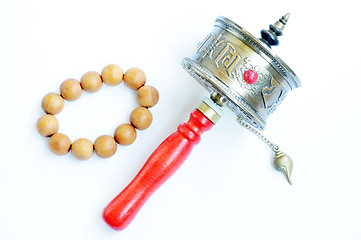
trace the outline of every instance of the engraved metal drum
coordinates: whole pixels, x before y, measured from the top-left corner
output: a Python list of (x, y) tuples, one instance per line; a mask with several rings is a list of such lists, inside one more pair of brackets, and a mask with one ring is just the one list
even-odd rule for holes
[[(226, 99), (226, 103), (237, 115), (239, 121), (245, 121), (257, 128), (263, 130), (265, 126), (268, 116), (272, 113), (285, 97), (288, 92), (301, 85), (300, 81), (290, 68), (278, 57), (277, 57), (265, 43), (253, 36), (244, 29), (225, 17), (217, 17), (213, 31), (200, 43), (199, 43), (195, 52), (190, 58), (185, 58), (182, 63), (185, 69), (200, 82), (200, 84), (213, 94), (217, 94)], [(255, 83), (249, 83), (245, 79), (245, 73), (250, 70), (257, 78)]]

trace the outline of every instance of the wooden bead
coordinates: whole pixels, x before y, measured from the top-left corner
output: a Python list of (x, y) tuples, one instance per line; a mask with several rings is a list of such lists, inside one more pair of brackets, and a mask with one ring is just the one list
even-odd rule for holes
[(130, 124), (122, 124), (116, 128), (114, 135), (115, 140), (121, 145), (125, 145), (124, 146), (132, 144), (135, 140), (137, 135), (135, 128)]
[(53, 93), (48, 93), (47, 96), (46, 94), (42, 100), (41, 106), (46, 113), (52, 114), (54, 115), (62, 111), (62, 110), (64, 106), (64, 100), (59, 94)]
[(84, 138), (80, 138), (73, 142), (73, 143), (71, 147), (71, 152), (74, 157), (80, 160), (86, 160), (92, 157), (94, 150), (93, 143), (88, 139)]
[(138, 107), (131, 113), (130, 120), (132, 125), (136, 128), (140, 130), (143, 130), (149, 127), (153, 119), (152, 116), (151, 112), (146, 108), (142, 107)]
[(39, 119), (37, 123), (37, 129), (40, 135), (47, 137), (52, 135), (58, 132), (59, 128), (59, 125), (57, 120), (56, 117), (50, 114), (46, 114), (39, 118)]
[(60, 89), (61, 96), (66, 100), (70, 101), (74, 101), (78, 99), (82, 94), (82, 89), (80, 83), (75, 79), (67, 79), (61, 84)]
[(102, 71), (101, 76), (104, 83), (110, 86), (115, 86), (121, 83), (123, 79), (123, 70), (118, 65), (114, 64), (110, 64), (106, 66), (105, 66)]
[(80, 83), (81, 83), (81, 87), (85, 90), (84, 91), (92, 93), (98, 91), (102, 86), (102, 80), (100, 76), (97, 72), (91, 71), (86, 73), (82, 76)]
[(146, 77), (144, 72), (141, 69), (137, 68), (131, 68), (125, 72), (124, 77), (124, 82), (126, 86), (132, 89), (136, 90), (143, 86), (144, 85), (146, 81)]
[(56, 133), (50, 138), (49, 143), (49, 147), (52, 152), (57, 155), (64, 155), (68, 153), (70, 149), (71, 143), (69, 137), (64, 134), (60, 133)]
[(110, 157), (114, 155), (117, 149), (116, 140), (115, 142), (114, 138), (108, 135), (102, 135), (96, 139), (94, 143), (94, 147), (95, 151), (99, 157), (103, 158), (107, 158)]
[(159, 94), (155, 87), (149, 86), (144, 86), (138, 89), (137, 94), (137, 100), (140, 106), (141, 105), (143, 107), (152, 107), (156, 105), (159, 99)]

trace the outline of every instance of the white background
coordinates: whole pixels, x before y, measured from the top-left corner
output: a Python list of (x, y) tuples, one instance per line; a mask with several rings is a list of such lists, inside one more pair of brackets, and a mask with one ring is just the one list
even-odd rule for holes
[[(5, 0), (0, 3), (1, 134), (0, 173), (0, 239), (158, 239), (275, 239), (280, 240), (361, 239), (361, 223), (360, 92), (360, 4), (356, 1), (259, 1), (187, 1), (87, 1), (69, 0), (55, 1), (35, 0), (31, 1)], [(208, 93), (181, 68), (180, 62), (183, 57), (190, 56), (198, 43), (212, 30), (215, 18), (219, 15), (228, 17), (255, 35), (287, 12), (292, 13), (279, 45), (273, 49), (298, 75), (304, 85), (289, 94), (281, 105), (269, 119), (265, 133), (294, 159), (293, 185), (289, 187), (282, 174), (272, 169), (270, 149), (256, 137), (237, 124), (235, 114), (226, 109), (223, 117), (211, 131), (204, 134), (202, 140), (176, 174), (151, 197), (128, 228), (120, 233), (110, 229), (101, 218), (102, 208), (128, 184), (161, 141), (174, 131), (179, 124), (187, 120), (190, 113)], [(87, 161), (77, 161), (71, 154), (61, 157), (53, 155), (47, 147), (47, 140), (36, 132), (36, 121), (43, 113), (40, 106), (42, 97), (49, 92), (57, 92), (62, 81), (71, 77), (79, 78), (88, 70), (100, 71), (108, 63), (116, 63), (125, 70), (136, 65), (147, 73), (147, 83), (156, 87), (160, 93), (160, 101), (151, 111), (155, 119), (150, 128), (139, 132), (135, 143), (127, 147), (119, 147), (115, 155), (107, 160), (95, 156)], [(81, 99), (73, 103), (66, 102), (64, 110), (57, 116), (60, 123), (60, 132), (65, 133), (73, 140), (84, 136), (94, 141), (98, 135), (112, 134), (117, 125), (127, 122), (131, 110), (136, 107), (135, 93), (123, 85), (116, 87), (103, 86), (99, 92), (92, 94), (84, 93)]]

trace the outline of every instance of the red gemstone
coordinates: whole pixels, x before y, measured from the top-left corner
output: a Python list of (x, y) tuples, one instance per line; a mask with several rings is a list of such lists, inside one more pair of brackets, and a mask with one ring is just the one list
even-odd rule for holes
[(244, 74), (243, 79), (244, 77), (245, 82), (249, 84), (253, 84), (257, 82), (258, 78), (258, 75), (256, 71), (250, 69), (244, 72)]

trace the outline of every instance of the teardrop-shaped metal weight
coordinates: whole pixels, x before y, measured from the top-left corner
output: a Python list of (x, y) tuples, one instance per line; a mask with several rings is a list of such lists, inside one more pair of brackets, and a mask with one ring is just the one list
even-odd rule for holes
[(293, 163), (291, 158), (286, 154), (278, 149), (275, 150), (274, 165), (275, 169), (284, 173), (290, 185), (292, 185), (291, 178), (291, 174), (293, 167)]

